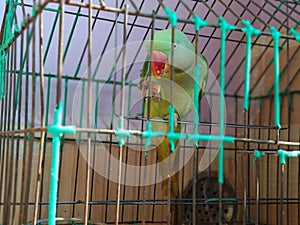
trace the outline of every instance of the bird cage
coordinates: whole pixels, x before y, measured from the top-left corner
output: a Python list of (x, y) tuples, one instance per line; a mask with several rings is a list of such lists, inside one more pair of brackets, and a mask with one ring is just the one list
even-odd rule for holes
[[(300, 139), (299, 95), (300, 3), (295, 0), (153, 0), (149, 1), (61, 0), (7, 0), (0, 3), (3, 8), (0, 42), (0, 216), (0, 224), (245, 224), (300, 224), (300, 170), (299, 151)], [(151, 83), (144, 84), (141, 75), (146, 67), (149, 78), (153, 76), (151, 55), (156, 47), (156, 34), (168, 29), (170, 49), (168, 60), (184, 63), (188, 56), (175, 54), (181, 44), (176, 39), (176, 32), (182, 33), (193, 46), (195, 62), (190, 68), (195, 85), (188, 90), (174, 86), (174, 77), (178, 72), (176, 63), (170, 66), (168, 85), (156, 87), (157, 95), (149, 97)], [(162, 102), (164, 88), (170, 90), (170, 99), (181, 98), (181, 104), (174, 104), (170, 101), (168, 110), (163, 117), (160, 112), (166, 105), (159, 105), (156, 111), (149, 109), (151, 102)], [(161, 163), (155, 141), (159, 138), (169, 141), (166, 148), (170, 150), (165, 168)], [(204, 57), (207, 65), (207, 79), (200, 91), (195, 77), (204, 75), (200, 71), (204, 66), (197, 64), (199, 54)], [(190, 107), (185, 117), (176, 116), (178, 107)], [(174, 196), (171, 191), (175, 176), (178, 183), (178, 195)], [(154, 129), (156, 123), (162, 124), (167, 129)], [(205, 94), (184, 95), (188, 91)], [(182, 127), (180, 131), (173, 128), (178, 126)], [(147, 89), (141, 91), (141, 85)]]

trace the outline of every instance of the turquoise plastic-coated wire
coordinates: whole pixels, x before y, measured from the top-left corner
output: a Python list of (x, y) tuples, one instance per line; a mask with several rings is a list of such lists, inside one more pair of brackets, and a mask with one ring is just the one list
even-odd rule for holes
[(118, 136), (119, 140), (119, 146), (122, 147), (125, 143), (125, 138), (129, 137), (131, 136), (131, 132), (127, 130), (126, 131), (123, 127), (123, 117), (119, 117), (119, 128), (115, 131), (115, 135)]
[[(288, 42), (287, 39), (283, 39), (283, 40), (280, 46), (279, 47), (279, 51), (283, 50), (285, 46), (286, 46)], [(274, 82), (272, 85), (266, 93), (267, 96), (270, 96), (271, 95), (274, 88)], [(299, 25), (297, 24), (292, 27), (294, 28), (291, 28), (290, 33), (292, 32), (293, 33), (292, 29), (293, 30), (296, 31), (296, 29), (297, 29)], [(279, 79), (285, 74), (285, 70), (287, 69), (284, 69), (280, 72)], [(267, 66), (268, 66), (272, 64), (274, 60), (274, 58), (272, 57), (269, 62)], [(262, 103), (262, 101), (260, 104), (261, 107)], [(286, 92), (286, 91), (287, 90), (283, 91)], [(295, 37), (295, 32), (294, 35)], [(297, 33), (296, 36), (297, 37)], [(297, 40), (297, 38), (295, 39)], [(289, 87), (288, 85), (287, 87)], [(300, 37), (299, 38), (300, 40)]]
[(292, 158), (299, 157), (300, 155), (300, 151), (289, 151), (281, 150), (281, 149), (277, 151), (278, 156), (279, 154), (280, 160), (280, 164), (286, 164), (286, 157)]
[[(220, 136), (224, 136), (224, 109), (225, 103), (224, 99), (225, 83), (225, 67), (226, 45), (226, 33), (231, 30), (234, 30), (236, 27), (228, 23), (223, 17), (219, 17), (219, 24), (221, 31), (221, 49), (220, 70), (220, 103), (219, 101), (220, 121), (219, 134)], [(219, 154), (218, 163), (218, 181), (221, 185), (222, 184), (224, 183), (224, 146), (223, 142), (220, 142)]]
[(63, 55), (63, 62), (65, 61), (66, 57), (67, 54), (71, 43), (71, 41), (73, 37), (76, 26), (78, 22), (80, 11), (81, 13), (81, 8), (79, 7), (77, 11), (76, 16), (73, 22), (70, 33), (68, 37), (68, 40), (67, 40)]
[(192, 21), (194, 23), (195, 29), (196, 31), (200, 31), (201, 28), (209, 25), (209, 23), (207, 21), (203, 20), (196, 14), (194, 14)]
[(47, 93), (46, 102), (47, 103), (46, 106), (45, 122), (45, 125), (48, 126), (49, 122), (49, 115), (50, 101), (51, 85), (51, 78), (53, 77), (48, 77)]
[[(194, 108), (195, 106), (194, 113), (194, 135), (198, 135), (199, 131), (199, 126), (198, 128), (199, 122), (199, 115), (198, 111), (199, 107), (199, 94), (198, 96), (199, 91), (199, 87), (198, 83), (200, 76), (201, 66), (199, 63), (194, 69)], [(196, 139), (194, 139), (194, 143), (197, 148), (198, 146), (198, 140)]]
[(14, 37), (14, 33), (12, 32), (13, 28), (14, 12), (14, 8), (13, 0), (8, 0), (10, 1), (6, 1), (6, 4), (9, 4), (8, 9), (8, 11), (6, 15), (5, 16), (5, 24), (3, 34), (2, 46), (5, 48), (5, 47), (11, 40)]
[(280, 95), (279, 76), (280, 71), (279, 66), (279, 39), (281, 35), (279, 31), (274, 27), (270, 27), (270, 32), (271, 32), (274, 43), (274, 87), (275, 92), (274, 101), (274, 119), (275, 124), (279, 130), (281, 128), (280, 121)]
[(291, 29), (290, 30), (290, 34), (294, 36), (296, 41), (300, 42), (300, 33), (298, 32), (293, 28)]
[(61, 135), (65, 133), (69, 133), (74, 134), (75, 132), (75, 126), (62, 126), (62, 120), (63, 106), (62, 102), (60, 102), (54, 113), (54, 124), (51, 126), (47, 127), (48, 132), (52, 134), (53, 138), (52, 143), (52, 155), (51, 159), (50, 180), (50, 185), (49, 202), (48, 215), (49, 225), (55, 225), (56, 209), (57, 198), (58, 182), (59, 166), (60, 146), (61, 142), (60, 139)]
[[(194, 95), (194, 108), (195, 106), (194, 115), (194, 131), (192, 134), (188, 134), (186, 135), (187, 141), (193, 141), (193, 142), (197, 148), (198, 146), (198, 141), (209, 141), (228, 142), (233, 143), (235, 139), (234, 137), (230, 136), (224, 136), (201, 134), (199, 134), (199, 127), (198, 129), (199, 121), (198, 109), (199, 107), (199, 95), (195, 94)], [(199, 91), (198, 81), (200, 77), (200, 75), (201, 65), (199, 64), (195, 67), (194, 72), (194, 93), (198, 93)]]
[(165, 6), (164, 9), (167, 17), (172, 27), (176, 27), (178, 19), (178, 18), (175, 11), (171, 11), (169, 7)]
[(187, 137), (187, 141), (196, 141), (194, 140), (203, 141), (213, 141), (222, 142), (234, 143), (235, 139), (235, 137), (231, 136), (222, 136), (218, 135), (200, 134), (188, 134)]
[(267, 154), (264, 152), (262, 152), (258, 150), (254, 150), (253, 155), (254, 153), (254, 162), (255, 164), (257, 160), (261, 158), (261, 156), (265, 156)]
[(64, 125), (66, 124), (67, 112), (67, 105), (68, 93), (69, 87), (68, 89), (69, 84), (69, 80), (67, 79), (65, 79), (64, 95), (64, 99), (65, 99), (63, 107), (63, 119), (62, 124)]
[(37, 14), (35, 8), (36, 7), (32, 7), (31, 11), (32, 15), (32, 16), (36, 16)]
[[(198, 112), (199, 106), (199, 94), (198, 96), (199, 91), (199, 87), (198, 82), (200, 78), (201, 66), (201, 64), (197, 64), (194, 69), (194, 119), (193, 117), (194, 123), (194, 133), (188, 136), (187, 138), (193, 141), (196, 147), (200, 146), (199, 145), (198, 143), (199, 139), (198, 137), (199, 131), (199, 126), (198, 128), (200, 117), (199, 119), (200, 116)], [(199, 32), (201, 28), (207, 26), (208, 24), (208, 22), (204, 20), (203, 20), (196, 14), (194, 14), (192, 21), (194, 24), (195, 30)]]
[(3, 99), (5, 94), (5, 66), (6, 60), (7, 56), (6, 58), (7, 53), (4, 51), (2, 51), (0, 60), (0, 99)]
[(142, 134), (141, 136), (144, 140), (145, 138), (145, 146), (146, 150), (145, 153), (146, 157), (148, 155), (148, 151), (149, 147), (151, 144), (151, 139), (159, 136), (164, 136), (165, 134), (165, 132), (161, 131), (157, 132), (153, 132), (152, 130), (152, 126), (149, 120), (148, 122), (147, 120), (146, 125), (146, 129)]
[[(98, 126), (98, 118), (99, 102), (99, 97), (100, 96), (96, 97), (94, 111), (94, 128), (97, 128)], [(98, 82), (96, 85), (96, 93), (99, 93), (100, 84)], [(97, 136), (96, 132), (94, 135), (94, 139), (96, 140)]]
[[(84, 106), (85, 100), (84, 102), (86, 90), (86, 81), (83, 80), (82, 83), (81, 95), (80, 106), (79, 123), (79, 127), (82, 127), (83, 125), (83, 118), (84, 110)], [(81, 142), (81, 138), (82, 134), (81, 131), (78, 136), (77, 141), (79, 143)]]
[(51, 43), (54, 39), (53, 37), (55, 32), (56, 24), (59, 18), (60, 10), (60, 5), (59, 5), (56, 11), (56, 14), (54, 19), (52, 28), (51, 29), (48, 41), (46, 46), (44, 55), (43, 60), (43, 64), (45, 64), (48, 54), (48, 53), (50, 49)]
[(5, 4), (9, 4), (7, 13), (5, 16), (5, 20), (4, 29), (3, 33), (2, 42), (0, 46), (1, 57), (0, 60), (0, 99), (3, 99), (5, 94), (5, 67), (7, 55), (6, 50), (4, 50), (7, 45), (14, 36), (14, 34), (12, 30), (12, 26), (14, 18), (14, 8), (13, 10), (14, 5), (12, 0), (7, 0)]
[(249, 96), (250, 82), (250, 78), (251, 58), (251, 54), (252, 36), (254, 35), (258, 35), (261, 33), (260, 30), (254, 28), (250, 23), (251, 22), (247, 20), (243, 20), (242, 23), (244, 25), (244, 29), (243, 27), (242, 30), (246, 35), (246, 53), (245, 70), (245, 74), (244, 79), (245, 77), (244, 86), (244, 103), (243, 105), (245, 110), (248, 111), (249, 107)]
[[(235, 198), (222, 198), (221, 201), (224, 202), (237, 202), (237, 199)], [(205, 203), (209, 203), (218, 202), (219, 200), (219, 198), (211, 198), (206, 200), (205, 199)]]
[(169, 107), (169, 133), (168, 131), (167, 136), (169, 140), (171, 148), (171, 151), (174, 152), (175, 148), (175, 140), (179, 140), (185, 138), (185, 135), (180, 133), (175, 133), (174, 130), (174, 122), (175, 106), (171, 105)]

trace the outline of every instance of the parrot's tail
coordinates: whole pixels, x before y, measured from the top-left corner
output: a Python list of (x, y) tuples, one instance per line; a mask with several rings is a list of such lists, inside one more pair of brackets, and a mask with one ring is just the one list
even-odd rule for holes
[[(179, 172), (177, 172), (177, 173), (171, 176), (171, 194), (172, 194), (171, 198), (174, 199), (178, 198), (179, 196)], [(167, 197), (168, 193), (168, 179), (167, 179), (162, 182), (162, 186), (164, 191), (164, 193)]]
[[(168, 196), (168, 175), (171, 175), (171, 199), (175, 200), (179, 198), (180, 195), (179, 182), (179, 141), (175, 141), (175, 151), (172, 153), (169, 141), (167, 137), (156, 137), (157, 151), (157, 157), (159, 164), (160, 175), (161, 175), (164, 181), (162, 182), (163, 188), (162, 186), (165, 196)], [(171, 224), (174, 225), (181, 224), (181, 214), (180, 205), (173, 201), (171, 207)], [(167, 132), (168, 128), (168, 124), (157, 122), (158, 123), (153, 122), (153, 130), (158, 131), (158, 130)], [(181, 132), (181, 126), (182, 125), (178, 124), (175, 129), (176, 134)]]
[[(171, 204), (171, 224), (173, 225), (177, 225), (181, 224), (181, 205), (175, 202), (172, 203), (174, 204)], [(172, 176), (171, 179), (171, 199), (175, 199), (175, 201), (179, 198), (179, 172), (178, 172)], [(162, 182), (164, 193), (167, 197), (168, 193), (168, 179)]]
[(160, 172), (164, 180), (162, 184), (163, 184), (164, 193), (167, 195), (168, 191), (168, 179), (167, 179), (169, 172), (171, 176), (171, 188), (172, 198), (178, 198), (179, 196), (179, 172), (177, 172), (178, 163), (175, 162), (178, 160), (177, 152), (177, 148), (179, 143), (179, 141), (175, 141), (176, 150), (172, 153), (170, 149), (170, 145), (168, 139), (166, 138), (165, 137), (157, 147), (157, 153), (160, 170)]

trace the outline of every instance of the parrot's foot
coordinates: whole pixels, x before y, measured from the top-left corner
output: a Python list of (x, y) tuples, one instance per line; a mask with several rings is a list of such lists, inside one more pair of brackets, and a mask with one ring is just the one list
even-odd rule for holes
[[(174, 129), (176, 129), (178, 125), (178, 123), (179, 117), (177, 113), (174, 113)], [(169, 120), (169, 115), (163, 118), (165, 120)]]
[(159, 101), (160, 99), (160, 86), (154, 83), (155, 82), (150, 82), (147, 80), (145, 80), (140, 86), (141, 91), (142, 89), (142, 93), (143, 97), (152, 97), (154, 101)]

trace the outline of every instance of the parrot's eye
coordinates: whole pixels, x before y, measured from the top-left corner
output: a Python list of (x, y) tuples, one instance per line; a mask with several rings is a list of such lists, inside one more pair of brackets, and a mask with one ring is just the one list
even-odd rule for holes
[(177, 44), (173, 44), (173, 48), (176, 49), (177, 48)]

